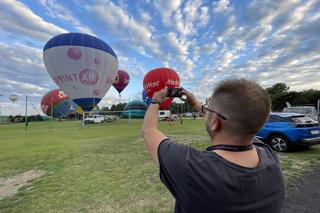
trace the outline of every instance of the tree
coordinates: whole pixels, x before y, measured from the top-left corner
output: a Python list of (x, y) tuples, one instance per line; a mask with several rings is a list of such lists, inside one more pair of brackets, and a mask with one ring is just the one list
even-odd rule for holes
[(286, 102), (288, 102), (292, 105), (294, 106), (303, 105), (312, 105), (316, 107), (317, 107), (317, 102), (319, 98), (320, 100), (320, 91), (318, 90), (311, 89), (302, 91), (303, 92), (291, 91), (287, 91), (290, 89), (283, 83), (277, 83), (274, 85), (266, 89), (267, 92), (270, 96), (272, 103), (272, 110), (277, 111), (282, 111), (283, 108), (286, 107)]
[(302, 94), (304, 98), (306, 103), (309, 104), (313, 105), (313, 106), (317, 107), (317, 102), (319, 98), (320, 100), (320, 92), (319, 90), (309, 89), (311, 90), (306, 90), (302, 92)]
[(290, 92), (278, 94), (274, 96), (271, 96), (272, 102), (272, 110), (277, 111), (282, 111), (283, 108), (286, 107), (286, 102), (288, 102), (293, 105), (298, 105), (305, 104), (305, 101), (301, 92), (291, 91)]
[(109, 107), (105, 106), (100, 109), (103, 111), (110, 111)]
[(110, 111), (124, 111), (124, 109), (127, 104), (128, 103), (120, 103), (116, 104), (117, 105), (113, 104), (110, 109)]
[(174, 114), (184, 113), (189, 112), (193, 112), (194, 110), (194, 108), (188, 104), (184, 103), (179, 103), (173, 102), (169, 108), (170, 111)]
[(271, 96), (275, 96), (280, 94), (287, 93), (289, 89), (289, 87), (284, 83), (277, 83), (273, 85), (273, 86), (266, 89), (267, 93)]

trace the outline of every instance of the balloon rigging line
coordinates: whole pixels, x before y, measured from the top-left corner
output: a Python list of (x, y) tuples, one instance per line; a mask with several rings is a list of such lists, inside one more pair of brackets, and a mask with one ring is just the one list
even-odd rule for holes
[(38, 110), (35, 106), (31, 101), (30, 97), (28, 97), (28, 100), (29, 102), (32, 106), (35, 111), (40, 115), (39, 111)]

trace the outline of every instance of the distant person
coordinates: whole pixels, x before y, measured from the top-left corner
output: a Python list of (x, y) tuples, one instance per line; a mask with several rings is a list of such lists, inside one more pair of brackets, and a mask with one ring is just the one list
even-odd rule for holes
[(182, 126), (183, 123), (182, 114), (179, 114), (180, 123)]
[(170, 126), (174, 125), (173, 124), (173, 119), (171, 114), (170, 114), (167, 120), (168, 120)]
[(255, 135), (265, 123), (269, 116), (271, 104), (267, 94), (263, 88), (254, 82), (244, 79), (228, 80), (219, 83), (213, 93), (208, 105), (203, 105), (189, 92), (183, 89), (183, 93), (186, 97), (185, 101), (190, 104), (201, 113), (205, 115), (205, 126), (213, 144), (204, 151), (197, 150), (187, 145), (173, 142), (157, 129), (158, 122), (157, 115), (160, 105), (166, 98), (166, 89), (156, 92), (152, 98), (153, 100), (145, 115), (142, 131), (145, 143), (152, 158), (160, 167), (160, 179), (164, 183), (176, 200), (174, 213), (189, 213), (234, 212), (238, 213), (245, 212), (276, 213), (280, 212), (283, 202), (285, 193), (283, 179), (280, 168), (278, 158), (268, 146), (254, 139)]

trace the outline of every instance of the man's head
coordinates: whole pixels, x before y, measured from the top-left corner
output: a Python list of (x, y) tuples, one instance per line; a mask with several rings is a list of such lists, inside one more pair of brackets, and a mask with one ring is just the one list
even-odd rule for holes
[(250, 136), (254, 136), (261, 128), (269, 117), (271, 105), (268, 95), (264, 89), (256, 83), (242, 78), (243, 79), (226, 80), (221, 82), (215, 89), (208, 104), (208, 108), (214, 110), (223, 115), (228, 119), (226, 120), (222, 119), (217, 113), (207, 112), (206, 121), (206, 127), (209, 134), (212, 138), (217, 134), (222, 132), (226, 134), (240, 137), (243, 136), (247, 137)]

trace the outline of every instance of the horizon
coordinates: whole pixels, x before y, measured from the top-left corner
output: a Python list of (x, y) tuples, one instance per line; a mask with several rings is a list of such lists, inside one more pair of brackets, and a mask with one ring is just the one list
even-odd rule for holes
[[(132, 4), (129, 0), (109, 1), (86, 1), (80, 0), (64, 1), (46, 0), (26, 1), (2, 0), (0, 6), (5, 12), (0, 14), (0, 55), (2, 63), (0, 70), (0, 95), (2, 95), (1, 114), (24, 114), (24, 101), (26, 95), (30, 98), (36, 109), (43, 114), (40, 107), (40, 100), (48, 92), (58, 87), (50, 77), (44, 67), (42, 55), (43, 48), (47, 41), (58, 34), (69, 32), (77, 32), (89, 34), (98, 37), (110, 45), (118, 56), (119, 68), (128, 72), (130, 76), (130, 83), (121, 94), (121, 100), (141, 100), (143, 76), (150, 70), (160, 67), (170, 67), (179, 74), (182, 86), (191, 91), (202, 101), (210, 95), (215, 85), (223, 79), (244, 77), (255, 81), (265, 88), (270, 87), (276, 83), (285, 83), (292, 91), (301, 91), (311, 89), (320, 90), (320, 73), (319, 14), (320, 2), (315, 0), (261, 1), (256, 0), (250, 1), (238, 0), (205, 1), (197, 0), (191, 1), (149, 0)], [(119, 103), (119, 95), (112, 86), (100, 103), (100, 107)], [(9, 95), (18, 95), (18, 100), (13, 104), (9, 99)]]

